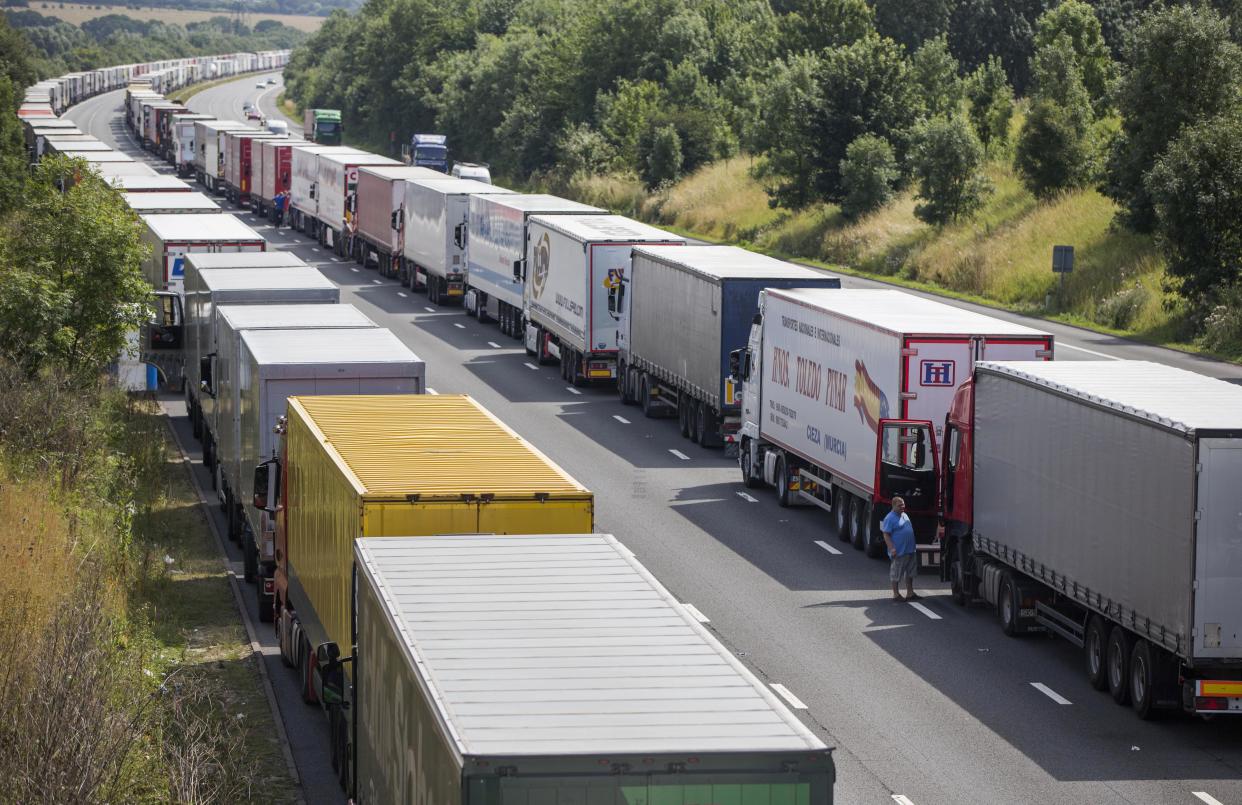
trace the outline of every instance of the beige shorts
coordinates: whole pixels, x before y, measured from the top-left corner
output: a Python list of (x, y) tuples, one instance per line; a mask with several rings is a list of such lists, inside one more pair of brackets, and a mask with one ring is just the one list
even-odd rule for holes
[(895, 583), (907, 580), (913, 580), (918, 574), (918, 555), (915, 553), (895, 557), (891, 560), (890, 571), (890, 580)]

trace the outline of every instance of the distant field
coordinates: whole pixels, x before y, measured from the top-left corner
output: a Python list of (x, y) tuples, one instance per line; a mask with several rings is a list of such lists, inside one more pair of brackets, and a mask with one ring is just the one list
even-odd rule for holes
[[(44, 15), (58, 18), (75, 25), (107, 14), (118, 14), (141, 20), (153, 20), (171, 24), (185, 25), (192, 22), (201, 22), (216, 16), (229, 16), (229, 11), (184, 10), (168, 8), (144, 8), (134, 9), (123, 6), (93, 5), (69, 3), (46, 2), (31, 0), (29, 9)], [(252, 26), (260, 20), (271, 19), (300, 30), (313, 33), (321, 26), (325, 18), (306, 15), (290, 15), (270, 13), (246, 13), (245, 24)]]

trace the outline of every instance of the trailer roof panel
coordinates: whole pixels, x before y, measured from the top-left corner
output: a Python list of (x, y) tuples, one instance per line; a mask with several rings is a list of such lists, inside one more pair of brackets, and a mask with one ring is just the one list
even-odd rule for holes
[(157, 192), (129, 192), (124, 195), (124, 200), (135, 212), (142, 213), (153, 210), (204, 211), (219, 212), (221, 208), (217, 203), (202, 193), (192, 192), (179, 193)]
[(649, 241), (684, 242), (682, 237), (620, 215), (556, 215), (552, 216), (532, 216), (531, 221), (580, 241), (605, 243), (612, 242)]
[(297, 402), (320, 433), (320, 438), (335, 452), (364, 495), (405, 498), (412, 493), (431, 500), (441, 495), (459, 501), (463, 491), (530, 500), (541, 494), (554, 498), (580, 498), (591, 494), (560, 468), (467, 395), (382, 395), (297, 398)]
[(349, 165), (357, 166), (370, 165), (397, 167), (404, 167), (398, 160), (362, 151), (353, 152), (334, 152), (320, 153), (321, 162), (329, 162), (344, 166)]
[(58, 149), (63, 156), (70, 158), (76, 158), (92, 164), (115, 163), (131, 163), (136, 162), (133, 158), (125, 154), (111, 150), (93, 151), (84, 151), (73, 149)]
[(263, 289), (331, 289), (336, 287), (316, 269), (310, 266), (290, 266), (288, 267), (259, 267), (242, 270), (231, 268), (223, 268), (202, 270), (198, 272), (204, 289), (206, 292)]
[(447, 176), (433, 169), (419, 166), (395, 165), (360, 166), (360, 173), (368, 173), (392, 181), (411, 179), (432, 179)]
[(355, 542), (359, 566), (377, 588), (410, 666), (431, 689), (428, 696), (462, 756), (579, 755), (606, 752), (691, 752), (820, 751), (827, 748), (768, 688), (726, 649), (611, 534), (472, 536), (363, 538)]
[(119, 161), (121, 162), (93, 163), (92, 167), (103, 177), (119, 177), (123, 176), (152, 177), (160, 175), (146, 163), (131, 161)]
[(251, 268), (310, 267), (304, 260), (291, 252), (276, 250), (256, 252), (213, 253), (193, 252), (186, 255), (187, 266), (192, 266), (198, 270), (216, 269)]
[(590, 214), (605, 214), (607, 210), (548, 194), (516, 194), (503, 194), (487, 199), (493, 203), (531, 214), (569, 213)]
[(714, 279), (805, 279), (815, 281), (835, 278), (827, 272), (794, 264), (734, 246), (720, 245), (686, 245), (671, 248), (659, 246), (636, 246), (633, 251), (658, 262), (680, 267), (695, 274)]
[(1166, 365), (1142, 361), (1111, 361), (1026, 362), (978, 362), (976, 369), (1017, 378), (1110, 409), (1188, 434), (1199, 431), (1242, 430), (1242, 386)]
[(409, 183), (446, 195), (478, 194), (489, 195), (510, 195), (516, 193), (511, 190), (475, 180), (458, 178), (445, 175), (439, 177), (420, 179), (412, 179)]
[(242, 338), (256, 361), (261, 365), (364, 364), (422, 364), (423, 361), (386, 328), (360, 329), (343, 333), (338, 329), (258, 330), (243, 330)]
[(351, 304), (310, 304), (237, 305), (219, 305), (216, 310), (220, 317), (236, 330), (267, 329), (289, 329), (309, 326), (326, 328), (333, 327), (375, 327), (376, 323)]
[(140, 216), (143, 221), (158, 238), (168, 241), (253, 241), (263, 242), (263, 237), (239, 219), (232, 215), (205, 216), (173, 214), (151, 214)]
[(140, 175), (128, 176), (113, 176), (108, 178), (109, 183), (113, 186), (128, 192), (160, 191), (167, 192), (173, 191), (182, 192), (192, 192), (189, 184), (173, 176), (154, 174), (147, 176)]
[(895, 290), (872, 289), (768, 289), (767, 294), (783, 297), (814, 308), (826, 310), (889, 332), (913, 335), (984, 335), (1046, 338), (1047, 333), (1027, 326)]

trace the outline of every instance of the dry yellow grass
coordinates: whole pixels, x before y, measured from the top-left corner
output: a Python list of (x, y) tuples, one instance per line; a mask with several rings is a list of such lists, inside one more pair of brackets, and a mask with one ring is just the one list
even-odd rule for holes
[[(230, 16), (228, 11), (206, 11), (165, 8), (147, 8), (133, 9), (122, 6), (80, 4), (52, 2), (31, 2), (30, 9), (46, 16), (54, 17), (76, 25), (89, 20), (110, 14), (117, 14), (145, 21), (157, 21), (170, 24), (184, 25), (194, 22), (202, 22), (217, 16)], [(315, 32), (324, 22), (325, 17), (258, 12), (245, 14), (245, 23), (251, 26), (264, 19), (274, 20), (294, 28), (308, 32)]]

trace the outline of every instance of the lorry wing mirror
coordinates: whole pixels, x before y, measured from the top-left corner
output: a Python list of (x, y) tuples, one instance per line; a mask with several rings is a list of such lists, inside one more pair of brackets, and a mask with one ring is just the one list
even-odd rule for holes
[(523, 282), (525, 279), (525, 258), (520, 258), (513, 261), (513, 278), (515, 282)]
[(354, 657), (341, 657), (338, 645), (334, 642), (326, 642), (316, 647), (315, 652), (317, 685), (320, 701), (326, 705), (337, 704), (344, 702), (345, 683), (342, 669), (344, 664), (353, 661)]
[(740, 377), (741, 373), (742, 355), (743, 349), (735, 349), (730, 352), (729, 357), (729, 373), (735, 377)]
[(212, 354), (203, 356), (200, 360), (199, 372), (200, 378), (200, 386), (202, 391), (210, 396), (215, 397), (213, 377), (214, 353)]
[(255, 466), (253, 487), (254, 491), (253, 506), (258, 509), (271, 513), (275, 513), (279, 499), (281, 466), (277, 460), (273, 459)]
[(458, 248), (465, 249), (465, 241), (466, 237), (465, 233), (466, 223), (459, 223), (454, 228), (454, 241)]
[(309, 198), (313, 199), (316, 198), (316, 184), (312, 183), (309, 188)]

